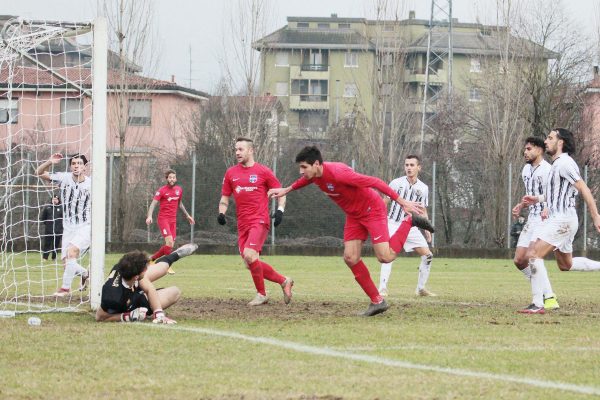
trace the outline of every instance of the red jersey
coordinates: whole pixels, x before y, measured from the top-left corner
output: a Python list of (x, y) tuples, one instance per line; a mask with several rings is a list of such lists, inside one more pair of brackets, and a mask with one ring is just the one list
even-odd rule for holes
[(257, 223), (264, 224), (270, 228), (270, 222), (267, 193), (270, 188), (280, 188), (281, 184), (269, 168), (259, 163), (254, 163), (253, 167), (245, 167), (240, 164), (231, 167), (226, 171), (223, 182), (222, 191), (222, 196), (229, 196), (233, 195), (236, 205), (236, 211), (238, 227), (244, 227), (251, 224)]
[(181, 187), (177, 185), (172, 186), (171, 188), (168, 184), (158, 189), (158, 190), (155, 194), (153, 199), (160, 202), (160, 206), (157, 218), (166, 219), (172, 219), (176, 220), (177, 212), (182, 196), (183, 191)]
[(316, 177), (311, 180), (301, 177), (292, 184), (292, 189), (296, 190), (308, 185), (314, 183), (340, 207), (347, 215), (355, 218), (359, 218), (367, 215), (372, 208), (381, 207), (385, 210), (385, 205), (382, 199), (375, 189), (391, 198), (393, 201), (397, 199), (399, 195), (386, 184), (385, 182), (378, 178), (357, 173), (350, 167), (344, 163), (334, 162), (323, 162), (323, 173), (321, 177)]

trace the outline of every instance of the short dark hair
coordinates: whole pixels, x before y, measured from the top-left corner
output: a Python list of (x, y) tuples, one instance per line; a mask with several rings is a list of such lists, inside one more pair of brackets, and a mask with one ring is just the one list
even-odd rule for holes
[(176, 171), (172, 169), (167, 169), (164, 174), (166, 180), (170, 174), (175, 174), (176, 176)]
[(235, 143), (240, 142), (246, 142), (248, 143), (250, 147), (254, 147), (253, 139), (252, 141), (251, 139), (244, 137), (237, 137)]
[(147, 253), (139, 250), (135, 250), (124, 254), (117, 264), (117, 268), (122, 277), (127, 280), (131, 279), (135, 276), (140, 274), (145, 271), (149, 262), (149, 257)]
[(564, 128), (555, 128), (551, 130), (558, 132), (556, 133), (559, 139), (563, 140), (563, 146), (562, 150), (564, 153), (573, 154), (576, 149), (574, 136), (572, 132)]
[(318, 160), (322, 165), (323, 159), (320, 150), (315, 146), (306, 146), (298, 153), (295, 159), (295, 163), (305, 162), (312, 165)]
[(530, 144), (543, 150), (545, 149), (545, 146), (544, 139), (538, 136), (530, 136), (525, 139), (525, 144)]
[(78, 153), (77, 153), (70, 156), (69, 157), (69, 165), (71, 164), (73, 160), (78, 158), (82, 160), (85, 166), (86, 164), (87, 166), (88, 161), (85, 155)]
[(416, 159), (419, 166), (421, 163), (421, 159), (418, 155), (414, 154), (410, 154), (406, 156), (405, 159)]

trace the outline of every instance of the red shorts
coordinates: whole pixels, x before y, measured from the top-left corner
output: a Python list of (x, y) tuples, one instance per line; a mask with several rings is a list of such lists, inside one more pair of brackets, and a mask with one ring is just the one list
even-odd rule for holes
[(389, 242), (389, 233), (387, 225), (387, 214), (385, 210), (373, 210), (368, 215), (360, 218), (357, 218), (346, 216), (346, 221), (344, 229), (344, 242), (352, 240), (359, 240), (366, 241), (366, 240), (370, 234), (373, 244), (385, 242)]
[(165, 238), (168, 236), (172, 236), (173, 240), (175, 240), (176, 236), (176, 219), (163, 219), (159, 218), (158, 220), (157, 218), (157, 224), (163, 237)]
[(253, 249), (259, 253), (262, 251), (262, 247), (267, 237), (269, 231), (267, 225), (258, 223), (253, 225), (243, 228), (238, 227), (238, 245), (240, 254), (243, 255), (243, 249), (248, 248)]

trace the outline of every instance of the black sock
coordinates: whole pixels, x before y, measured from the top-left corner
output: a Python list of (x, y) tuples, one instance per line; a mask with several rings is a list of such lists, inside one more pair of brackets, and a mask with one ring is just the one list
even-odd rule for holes
[(169, 265), (170, 266), (180, 258), (179, 254), (175, 253), (177, 252), (173, 252), (169, 254), (161, 257), (155, 260), (155, 263), (164, 262), (168, 263)]

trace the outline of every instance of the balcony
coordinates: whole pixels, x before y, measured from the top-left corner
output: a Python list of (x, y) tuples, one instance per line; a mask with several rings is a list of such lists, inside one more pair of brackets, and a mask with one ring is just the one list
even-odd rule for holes
[[(410, 82), (425, 83), (425, 68), (417, 68), (419, 69), (405, 70), (404, 81), (406, 82)], [(429, 82), (433, 84), (447, 84), (447, 71), (442, 69), (438, 69), (436, 74), (430, 72), (429, 78)]]
[(329, 66), (325, 64), (304, 64), (300, 65), (290, 65), (290, 79), (298, 79), (321, 80), (329, 80), (330, 75), (329, 70)]
[(329, 108), (328, 95), (289, 95), (289, 108), (292, 110), (328, 110)]

